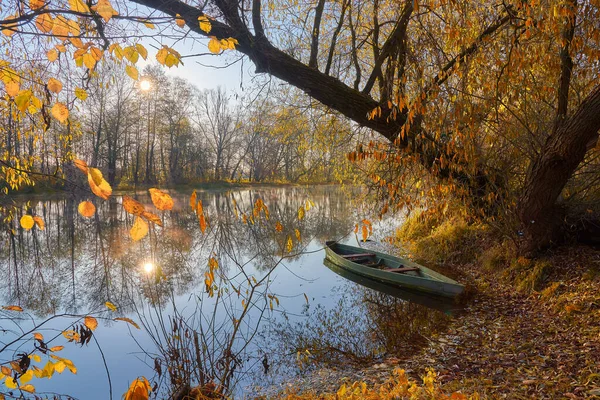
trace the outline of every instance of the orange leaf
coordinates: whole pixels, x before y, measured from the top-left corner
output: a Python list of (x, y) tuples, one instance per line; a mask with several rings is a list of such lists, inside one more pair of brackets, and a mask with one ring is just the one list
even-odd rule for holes
[(38, 216), (33, 216), (33, 220), (40, 230), (44, 230), (45, 226), (45, 224), (42, 218)]
[(67, 120), (69, 115), (69, 111), (67, 107), (62, 103), (58, 102), (52, 107), (51, 112), (52, 116), (58, 120), (59, 122), (63, 123)]
[(155, 223), (157, 225), (162, 226), (162, 222), (159, 216), (150, 212), (144, 211), (141, 216), (151, 222)]
[(34, 339), (36, 339), (40, 341), (43, 341), (44, 339), (42, 334), (38, 332), (33, 333)]
[(76, 167), (85, 174), (87, 175), (88, 173), (88, 166), (86, 162), (82, 160), (78, 159), (74, 159), (73, 162)]
[(94, 317), (90, 316), (86, 316), (84, 319), (84, 325), (90, 329), (92, 331), (96, 329), (98, 325), (98, 321)]
[(170, 195), (161, 191), (161, 190), (154, 188), (149, 189), (152, 201), (156, 208), (162, 211), (167, 210), (172, 210), (174, 203)]
[(193, 211), (196, 211), (197, 197), (197, 196), (195, 189), (190, 197), (190, 206)]
[(2, 309), (12, 311), (21, 312), (24, 310), (19, 306), (14, 305), (11, 305), (7, 306), (3, 306)]
[(104, 179), (102, 175), (101, 171), (95, 168), (88, 168), (88, 182), (91, 189), (94, 194), (103, 199), (108, 200), (108, 199), (112, 193), (112, 189), (108, 183)]
[(94, 204), (89, 201), (82, 201), (78, 206), (78, 212), (83, 216), (87, 218), (91, 218), (95, 213), (96, 209), (94, 205)]
[(127, 391), (123, 396), (124, 400), (147, 400), (152, 390), (150, 384), (146, 378), (142, 377), (134, 380), (131, 384)]
[(60, 345), (59, 346), (55, 346), (50, 348), (49, 350), (53, 352), (57, 352), (62, 350), (63, 348), (64, 350), (64, 346)]
[(130, 319), (125, 317), (114, 318), (115, 321), (124, 321), (130, 324), (136, 328), (136, 329), (140, 329), (139, 325), (137, 323)]
[(145, 210), (145, 206), (136, 200), (128, 196), (124, 195), (122, 199), (122, 204), (126, 212), (138, 216), (142, 215), (142, 214)]

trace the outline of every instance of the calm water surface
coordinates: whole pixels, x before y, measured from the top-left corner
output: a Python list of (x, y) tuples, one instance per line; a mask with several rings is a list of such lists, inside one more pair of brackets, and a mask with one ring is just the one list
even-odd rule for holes
[[(121, 397), (132, 380), (143, 375), (158, 387), (158, 398), (170, 398), (174, 386), (214, 381), (225, 384), (230, 395), (239, 398), (250, 396), (257, 386), (269, 386), (323, 364), (336, 366), (372, 361), (388, 355), (408, 355), (429, 334), (445, 327), (452, 306), (359, 280), (323, 263), (325, 240), (336, 239), (355, 244), (354, 225), (368, 215), (361, 205), (347, 200), (359, 196), (334, 187), (245, 188), (228, 191), (198, 191), (210, 227), (202, 234), (197, 218), (189, 206), (189, 193), (171, 192), (176, 204), (172, 211), (158, 213), (145, 193), (130, 194), (162, 217), (163, 227), (151, 228), (149, 236), (135, 243), (128, 236), (134, 217), (124, 211), (119, 195), (107, 201), (96, 201), (97, 215), (89, 220), (76, 213), (80, 199), (64, 197), (29, 202), (32, 213), (45, 219), (45, 230), (24, 231), (14, 222), (0, 232), (0, 304), (22, 306), (26, 312), (0, 311), (0, 361), (4, 366), (20, 353), (35, 351), (31, 330), (42, 333), (49, 346), (65, 345), (58, 355), (72, 360), (77, 368), (76, 376), (67, 370), (49, 379), (32, 379), (36, 392), (66, 394), (78, 399), (108, 399)], [(100, 323), (88, 345), (67, 343), (60, 333), (81, 323), (81, 315), (94, 315)], [(375, 225), (375, 239), (389, 232), (399, 221), (385, 220)], [(210, 257), (218, 261), (211, 292), (206, 285)], [(13, 202), (17, 221), (27, 207), (17, 199)], [(258, 198), (268, 206), (268, 220), (264, 210), (255, 212)], [(141, 326), (139, 330), (126, 322), (113, 319), (126, 316)], [(106, 309), (107, 300), (118, 306), (116, 313)], [(42, 368), (49, 357), (42, 355), (42, 362), (32, 364)], [(298, 217), (301, 206), (306, 210), (303, 219)]]

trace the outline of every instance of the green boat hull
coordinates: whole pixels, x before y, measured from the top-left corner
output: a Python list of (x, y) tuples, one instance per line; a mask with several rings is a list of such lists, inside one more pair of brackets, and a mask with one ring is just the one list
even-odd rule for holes
[[(334, 242), (326, 242), (326, 258), (335, 264), (353, 273), (388, 284), (394, 285), (409, 289), (446, 297), (455, 297), (464, 291), (464, 286), (449, 278), (428, 268), (409, 260), (370, 250)], [(361, 264), (360, 261), (367, 261), (378, 266), (369, 266)], [(402, 272), (391, 272), (385, 269), (406, 269)], [(361, 257), (348, 257), (357, 254), (364, 255)]]

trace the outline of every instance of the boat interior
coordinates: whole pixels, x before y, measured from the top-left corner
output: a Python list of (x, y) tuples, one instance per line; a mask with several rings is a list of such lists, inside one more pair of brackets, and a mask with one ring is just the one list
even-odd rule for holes
[(377, 255), (373, 253), (358, 253), (356, 254), (339, 254), (344, 258), (355, 263), (366, 266), (386, 271), (386, 272), (401, 273), (410, 273), (418, 275), (423, 275), (419, 267), (407, 267), (398, 262), (395, 262), (377, 257)]

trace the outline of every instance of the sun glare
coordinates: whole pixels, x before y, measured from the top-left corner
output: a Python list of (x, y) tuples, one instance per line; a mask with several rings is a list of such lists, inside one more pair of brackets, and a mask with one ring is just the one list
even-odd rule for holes
[(155, 266), (152, 262), (148, 262), (144, 264), (143, 268), (145, 272), (149, 274), (150, 273), (154, 271), (155, 267)]
[(148, 80), (141, 80), (140, 83), (140, 88), (142, 91), (146, 91), (150, 90), (151, 86), (151, 82)]

